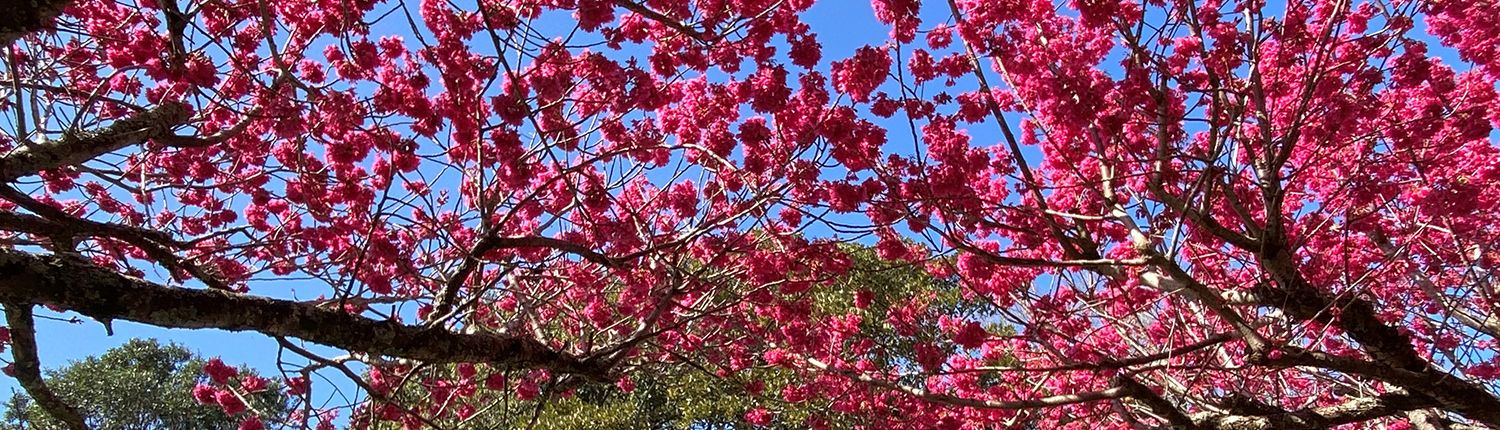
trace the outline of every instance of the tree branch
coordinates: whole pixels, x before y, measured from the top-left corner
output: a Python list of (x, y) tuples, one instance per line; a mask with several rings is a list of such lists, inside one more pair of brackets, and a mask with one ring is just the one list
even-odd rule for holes
[(0, 249), (0, 301), (55, 306), (101, 320), (120, 319), (169, 328), (211, 328), (232, 331), (255, 331), (266, 335), (292, 337), (343, 349), (436, 363), (478, 362), (538, 368), (604, 380), (606, 371), (598, 365), (555, 350), (534, 339), (478, 334), (461, 334), (443, 329), (411, 326), (388, 320), (380, 321), (307, 303), (246, 296), (218, 291), (169, 287), (114, 272), (79, 259), (61, 256), (41, 256), (11, 249)]
[(1430, 367), (1418, 371), (1396, 368), (1382, 362), (1343, 357), (1291, 347), (1282, 347), (1280, 356), (1273, 358), (1251, 356), (1251, 363), (1282, 367), (1301, 366), (1319, 368), (1370, 378), (1400, 387), (1415, 395), (1432, 400), (1432, 404), (1487, 425), (1500, 427), (1500, 401), (1486, 389), (1463, 379)]
[(700, 42), (705, 42), (709, 40), (702, 32), (690, 26), (649, 8), (645, 5), (628, 0), (616, 0), (616, 4), (630, 11), (638, 14), (648, 19), (662, 24), (678, 31)]
[(485, 254), (498, 249), (531, 248), (547, 248), (576, 255), (586, 260), (608, 267), (620, 267), (624, 259), (613, 258), (582, 245), (564, 240), (540, 236), (500, 237), (492, 233), (479, 240), (466, 256), (458, 269), (449, 277), (434, 306), (434, 321), (442, 321), (451, 313), (462, 285), (479, 266)]
[(1273, 414), (1255, 416), (1245, 415), (1227, 415), (1197, 414), (1193, 420), (1202, 428), (1222, 430), (1303, 430), (1322, 429), (1384, 417), (1415, 410), (1436, 406), (1436, 402), (1424, 396), (1405, 394), (1384, 394), (1379, 396), (1354, 399), (1337, 405)]
[(1194, 353), (1200, 350), (1242, 337), (1238, 332), (1224, 332), (1191, 344), (1153, 354), (1122, 359), (1106, 359), (1096, 362), (1086, 362), (1047, 367), (1029, 368), (1022, 366), (986, 366), (974, 368), (975, 371), (1014, 372), (1018, 371), (1027, 372), (1050, 372), (1087, 370), (1088, 371), (1097, 371), (1109, 369), (1119, 369), (1146, 364)]
[[(0, 230), (18, 232), (47, 237), (68, 236), (114, 237), (123, 240), (131, 239), (149, 241), (165, 246), (182, 247), (186, 246), (160, 231), (144, 229), (125, 225), (98, 222), (90, 220), (69, 217), (62, 221), (16, 212), (0, 212)], [(9, 188), (0, 184), (0, 197), (11, 197)]]
[(46, 28), (68, 5), (72, 4), (75, 0), (7, 0), (0, 3), (0, 10), (8, 11), (0, 15), (0, 48), (7, 48), (17, 40), (26, 35)]
[(151, 258), (170, 269), (186, 272), (210, 287), (223, 290), (232, 290), (225, 282), (191, 261), (186, 261), (174, 254), (173, 249), (186, 249), (189, 245), (178, 241), (165, 232), (123, 225), (99, 222), (75, 217), (57, 208), (44, 204), (9, 186), (0, 185), (0, 197), (15, 203), (21, 207), (41, 215), (42, 217), (12, 212), (0, 212), (0, 229), (48, 236), (57, 245), (61, 245), (60, 252), (73, 252), (71, 243), (79, 236), (109, 237), (123, 241), (142, 250)]
[(1129, 376), (1122, 375), (1116, 378), (1116, 384), (1126, 390), (1126, 395), (1141, 403), (1148, 409), (1170, 423), (1173, 430), (1198, 430), (1202, 428), (1169, 401), (1162, 397), (1150, 388)]
[(43, 170), (84, 163), (101, 155), (156, 137), (170, 134), (171, 129), (188, 121), (190, 111), (187, 105), (175, 102), (165, 102), (156, 107), (119, 120), (97, 131), (66, 135), (59, 140), (30, 144), (22, 144), (19, 148), (0, 158), (0, 182), (10, 182), (17, 178), (33, 175)]
[(17, 304), (5, 303), (4, 308), (11, 336), (12, 355), (14, 360), (14, 375), (20, 384), (26, 391), (48, 415), (74, 430), (88, 430), (84, 419), (79, 412), (58, 396), (47, 386), (41, 375), (39, 359), (37, 355), (35, 333), (31, 308), (32, 304)]

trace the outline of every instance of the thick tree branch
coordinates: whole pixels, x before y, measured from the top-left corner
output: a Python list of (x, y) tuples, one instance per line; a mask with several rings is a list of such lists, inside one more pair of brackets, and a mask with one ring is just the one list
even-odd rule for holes
[(1202, 428), (1169, 401), (1162, 397), (1150, 388), (1131, 377), (1122, 375), (1116, 379), (1116, 384), (1124, 389), (1127, 395), (1143, 405), (1148, 409), (1170, 423), (1174, 430), (1198, 430)]
[(182, 124), (188, 120), (190, 111), (187, 105), (175, 102), (165, 102), (155, 108), (121, 119), (97, 131), (66, 135), (58, 140), (24, 145), (0, 158), (0, 182), (10, 182), (17, 178), (33, 175), (43, 170), (79, 164), (104, 154), (160, 136), (169, 135), (172, 128)]
[[(113, 237), (129, 241), (136, 240), (153, 242), (158, 245), (180, 247), (185, 246), (161, 231), (144, 229), (124, 225), (105, 223), (70, 217), (61, 222), (56, 220), (18, 212), (0, 212), (0, 230), (19, 232), (46, 237), (70, 236)], [(0, 186), (0, 197), (8, 197), (8, 188)]]
[(1346, 424), (1355, 423), (1435, 406), (1435, 401), (1424, 396), (1405, 394), (1386, 394), (1375, 397), (1358, 398), (1333, 406), (1306, 409), (1275, 414), (1261, 415), (1228, 415), (1198, 414), (1194, 418), (1198, 426), (1206, 429), (1229, 430), (1302, 430), (1323, 429)]
[(79, 412), (53, 392), (46, 384), (41, 375), (31, 308), (32, 304), (12, 304), (8, 302), (4, 305), (7, 323), (10, 329), (14, 374), (19, 383), (46, 413), (72, 430), (87, 430), (84, 419)]
[(1331, 355), (1320, 352), (1284, 347), (1276, 358), (1252, 357), (1250, 362), (1280, 367), (1302, 366), (1326, 369), (1346, 374), (1366, 377), (1401, 387), (1414, 395), (1429, 399), (1437, 406), (1445, 410), (1458, 413), (1470, 419), (1492, 426), (1500, 427), (1500, 400), (1487, 390), (1464, 379), (1430, 367), (1417, 371), (1395, 368), (1384, 363)]
[(1436, 414), (1429, 410), (1413, 410), (1404, 412), (1408, 422), (1414, 430), (1449, 430), (1449, 426)]
[(210, 328), (233, 331), (255, 331), (266, 335), (292, 337), (343, 349), (436, 363), (481, 362), (528, 367), (542, 367), (558, 372), (603, 379), (605, 371), (595, 364), (554, 350), (534, 339), (477, 334), (461, 334), (438, 328), (427, 328), (405, 325), (395, 321), (379, 321), (307, 303), (246, 296), (211, 290), (173, 288), (117, 273), (75, 258), (59, 256), (41, 256), (11, 249), (0, 249), (0, 302), (51, 305), (103, 320), (120, 319), (169, 328)]
[(26, 35), (46, 28), (68, 5), (72, 4), (75, 0), (5, 0), (0, 2), (0, 10), (7, 11), (0, 14), (0, 47), (8, 47), (17, 40)]
[(1297, 350), (1271, 361), (1286, 364), (1317, 367), (1374, 378), (1406, 389), (1413, 393), (1431, 398), (1442, 408), (1490, 425), (1500, 426), (1500, 398), (1485, 388), (1436, 368), (1418, 353), (1409, 335), (1379, 319), (1375, 304), (1355, 294), (1332, 295), (1311, 284), (1302, 274), (1293, 248), (1289, 246), (1275, 228), (1268, 228), (1257, 252), (1260, 266), (1275, 282), (1255, 287), (1255, 294), (1263, 300), (1263, 305), (1280, 309), (1293, 320), (1332, 323), (1359, 344), (1363, 352), (1374, 360), (1366, 361), (1308, 351)]

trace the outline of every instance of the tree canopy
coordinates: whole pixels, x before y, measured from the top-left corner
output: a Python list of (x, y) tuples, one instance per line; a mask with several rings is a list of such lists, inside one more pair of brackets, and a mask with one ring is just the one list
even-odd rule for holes
[[(693, 385), (678, 401), (719, 395), (742, 397), (731, 425), (888, 428), (1260, 429), (1500, 427), (1500, 311), (1493, 273), (1500, 260), (1500, 95), (1500, 4), (1451, 0), (873, 0), (869, 2), (772, 0), (24, 0), (0, 24), (0, 283), (13, 375), (39, 407), (71, 429), (87, 428), (83, 413), (41, 375), (36, 343), (34, 312), (66, 312), (165, 327), (257, 332), (276, 339), (294, 413), (277, 423), (230, 400), (247, 381), (216, 366), (193, 394), (220, 405), (242, 427), (454, 428), (489, 408), (517, 406), (609, 407), (608, 396), (644, 403), (661, 386)], [(874, 18), (883, 31), (846, 49), (841, 21), (811, 19), (821, 7)]]

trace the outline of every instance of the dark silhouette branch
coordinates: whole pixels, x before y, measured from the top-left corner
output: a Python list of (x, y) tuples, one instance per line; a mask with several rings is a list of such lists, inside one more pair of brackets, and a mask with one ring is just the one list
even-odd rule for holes
[(1284, 346), (1280, 355), (1274, 358), (1251, 356), (1251, 363), (1280, 367), (1314, 367), (1374, 379), (1400, 387), (1415, 395), (1433, 402), (1422, 407), (1437, 406), (1475, 421), (1500, 428), (1500, 401), (1486, 389), (1463, 379), (1430, 367), (1419, 371), (1395, 368), (1382, 362), (1337, 356), (1315, 351), (1310, 351)]
[(1228, 430), (1301, 430), (1324, 429), (1346, 424), (1356, 423), (1431, 407), (1437, 405), (1433, 400), (1424, 396), (1407, 394), (1386, 394), (1378, 396), (1352, 399), (1337, 405), (1262, 415), (1200, 415), (1194, 417), (1198, 427), (1207, 429)]
[(0, 14), (0, 47), (8, 47), (17, 40), (28, 34), (45, 29), (69, 5), (76, 0), (2, 0), (0, 4), (0, 9), (6, 12)]
[(1149, 410), (1168, 422), (1174, 430), (1198, 430), (1202, 428), (1176, 406), (1149, 387), (1129, 376), (1123, 375), (1116, 378), (1115, 383), (1124, 389), (1127, 396), (1142, 404)]
[(177, 256), (173, 249), (186, 249), (189, 245), (176, 240), (165, 232), (117, 224), (99, 222), (75, 217), (59, 209), (42, 203), (8, 186), (0, 185), (0, 198), (13, 202), (21, 207), (41, 215), (37, 216), (14, 212), (0, 212), (0, 230), (22, 232), (49, 237), (58, 252), (73, 252), (73, 245), (80, 236), (114, 238), (141, 249), (151, 258), (171, 269), (187, 273), (210, 287), (223, 290), (231, 290), (230, 286), (207, 270)]

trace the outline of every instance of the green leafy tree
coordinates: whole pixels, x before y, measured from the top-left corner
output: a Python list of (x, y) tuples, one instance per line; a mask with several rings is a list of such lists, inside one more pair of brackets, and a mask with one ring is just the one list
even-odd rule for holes
[[(389, 419), (399, 414), (385, 413), (386, 419), (373, 419), (386, 409), (417, 410), (403, 405), (452, 402), (431, 402), (431, 387), (413, 381), (399, 387), (388, 400), (355, 415), (356, 428), (395, 430), (421, 424), (457, 429), (520, 429), (553, 430), (585, 428), (615, 430), (653, 430), (700, 429), (711, 430), (790, 429), (808, 428), (809, 419), (827, 415), (829, 401), (817, 399), (787, 400), (781, 390), (807, 379), (798, 370), (762, 364), (724, 377), (684, 356), (681, 362), (639, 364), (653, 370), (633, 372), (629, 383), (587, 382), (562, 388), (542, 385), (536, 398), (524, 401), (513, 394), (479, 400), (465, 419), (451, 418), (423, 423), (411, 418)], [(853, 269), (819, 288), (810, 289), (796, 300), (805, 300), (821, 315), (861, 314), (860, 332), (881, 344), (865, 357), (887, 367), (915, 366), (917, 344), (926, 342), (952, 349), (948, 337), (929, 324), (921, 332), (901, 334), (884, 319), (886, 315), (910, 297), (926, 297), (938, 315), (965, 317), (989, 313), (988, 305), (962, 300), (962, 290), (953, 280), (933, 276), (915, 263), (881, 260), (873, 248), (847, 243), (839, 247), (851, 258)], [(463, 379), (455, 366), (436, 366), (419, 369), (407, 381)], [(853, 428), (864, 423), (858, 417), (842, 416), (821, 422), (831, 429)], [(1014, 334), (1014, 328), (993, 322), (986, 327), (990, 333), (1002, 336)], [(761, 426), (751, 422), (746, 415), (765, 410), (771, 421)], [(511, 382), (521, 373), (489, 368)], [(990, 364), (1007, 366), (1009, 360)], [(484, 369), (474, 371), (482, 377)]]
[[(90, 428), (101, 430), (199, 429), (208, 430), (237, 428), (242, 418), (227, 415), (216, 405), (202, 405), (194, 400), (191, 391), (203, 378), (202, 370), (206, 361), (178, 344), (163, 345), (152, 339), (134, 339), (97, 357), (92, 356), (46, 372), (45, 381), (57, 394), (76, 407), (85, 418)], [(15, 393), (6, 404), (6, 410), (0, 430), (49, 430), (67, 428), (52, 419), (25, 394)], [(287, 400), (278, 383), (272, 382), (267, 389), (252, 395), (248, 399), (255, 410), (268, 415), (274, 420), (288, 412)], [(239, 371), (243, 377), (253, 373), (243, 366)]]

